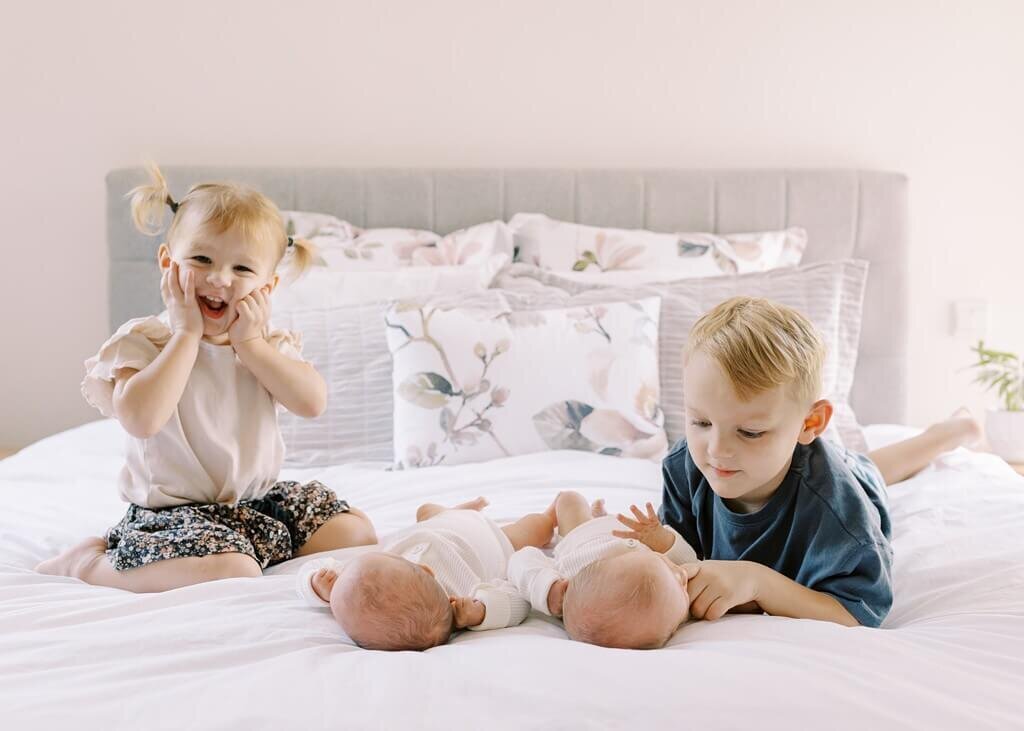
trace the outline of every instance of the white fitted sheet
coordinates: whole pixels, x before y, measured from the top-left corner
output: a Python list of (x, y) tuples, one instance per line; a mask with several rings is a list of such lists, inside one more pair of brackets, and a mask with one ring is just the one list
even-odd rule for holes
[[(295, 560), (271, 569), (263, 578), (220, 581), (156, 595), (138, 595), (35, 574), (30, 567), (87, 534), (101, 534), (123, 514), (114, 483), (122, 458), (120, 427), (103, 420), (45, 439), (0, 464), (0, 718), (5, 728), (213, 728), (540, 727), (847, 728), (883, 727), (980, 728), (1024, 727), (1024, 707), (1019, 694), (1024, 681), (1024, 480), (995, 457), (960, 450), (945, 456), (923, 474), (890, 490), (895, 552), (895, 605), (881, 630), (763, 616), (728, 616), (716, 622), (689, 622), (662, 651), (609, 650), (571, 642), (554, 620), (534, 614), (519, 628), (457, 635), (449, 645), (421, 653), (377, 653), (344, 644), (328, 612), (304, 606), (294, 594)], [(560, 488), (606, 498), (610, 510), (660, 496), (660, 465), (578, 452), (548, 452), (479, 464), (386, 473), (379, 465), (350, 465), (319, 470), (285, 471), (282, 478), (320, 479), (373, 517), (381, 536), (408, 524), (421, 501), (452, 502), (484, 494), (492, 500), (488, 513), (499, 521), (543, 508)], [(874, 444), (908, 433), (902, 427), (870, 427), (867, 435)]]

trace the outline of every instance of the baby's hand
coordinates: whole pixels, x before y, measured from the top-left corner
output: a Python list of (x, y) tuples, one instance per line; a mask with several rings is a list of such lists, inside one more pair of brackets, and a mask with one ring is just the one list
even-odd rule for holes
[(618, 521), (631, 529), (628, 531), (613, 531), (613, 536), (629, 539), (636, 539), (658, 553), (664, 553), (673, 547), (675, 536), (661, 524), (651, 502), (647, 502), (646, 506), (647, 514), (642, 513), (636, 505), (631, 505), (630, 509), (634, 516), (635, 520), (621, 514), (617, 515)]
[(454, 625), (456, 629), (460, 629), (477, 626), (484, 621), (486, 614), (486, 609), (484, 605), (481, 601), (468, 597), (451, 597), (450, 600), (454, 615)]
[(337, 572), (333, 569), (327, 568), (320, 568), (311, 578), (311, 585), (314, 591), (319, 598), (326, 602), (330, 602), (330, 598), (332, 590), (338, 576)]
[(232, 346), (236, 347), (246, 341), (263, 337), (265, 329), (269, 326), (270, 316), (270, 303), (269, 290), (267, 286), (254, 290), (236, 305), (236, 318), (229, 329), (229, 336)]
[(557, 617), (561, 617), (563, 613), (564, 598), (568, 585), (568, 580), (561, 579), (554, 582), (550, 587), (547, 598), (548, 610), (551, 615)]
[(163, 272), (161, 283), (161, 295), (169, 314), (171, 330), (175, 333), (182, 332), (202, 337), (204, 329), (203, 316), (196, 298), (194, 272), (190, 271), (186, 272), (184, 289), (182, 288), (179, 277), (179, 266), (177, 262), (172, 260), (169, 268)]

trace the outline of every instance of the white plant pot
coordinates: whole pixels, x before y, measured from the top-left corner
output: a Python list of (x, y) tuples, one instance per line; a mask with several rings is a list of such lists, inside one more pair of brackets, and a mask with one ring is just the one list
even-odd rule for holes
[(987, 414), (985, 427), (986, 437), (994, 453), (1011, 463), (1024, 463), (1024, 411), (995, 411), (989, 410)]

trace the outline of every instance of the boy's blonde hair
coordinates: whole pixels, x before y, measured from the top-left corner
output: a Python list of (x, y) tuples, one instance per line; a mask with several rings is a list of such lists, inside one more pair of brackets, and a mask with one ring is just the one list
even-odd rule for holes
[(193, 185), (179, 201), (173, 200), (163, 174), (154, 163), (147, 166), (151, 182), (130, 190), (132, 218), (137, 230), (148, 235), (158, 235), (163, 228), (166, 212), (171, 211), (172, 217), (167, 234), (167, 244), (173, 251), (176, 241), (206, 233), (218, 235), (227, 231), (237, 231), (248, 241), (265, 245), (276, 253), (275, 269), (288, 253), (287, 268), (292, 276), (298, 276), (307, 270), (316, 259), (316, 248), (311, 242), (301, 239), (292, 239), (291, 246), (279, 209), (269, 198), (255, 190), (236, 183), (204, 183)]
[(684, 349), (684, 363), (693, 352), (701, 351), (716, 361), (726, 374), (739, 398), (747, 400), (760, 393), (782, 385), (788, 386), (792, 396), (802, 404), (809, 405), (820, 397), (826, 349), (814, 325), (796, 309), (760, 298), (734, 297), (718, 305), (700, 318), (691, 330)]

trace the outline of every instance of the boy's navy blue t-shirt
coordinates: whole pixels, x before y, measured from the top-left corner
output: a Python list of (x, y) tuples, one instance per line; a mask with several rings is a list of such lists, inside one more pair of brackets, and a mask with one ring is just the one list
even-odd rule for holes
[(811, 589), (833, 595), (863, 626), (878, 627), (892, 606), (890, 525), (882, 476), (869, 459), (817, 438), (809, 445), (796, 445), (790, 469), (775, 493), (756, 513), (742, 514), (729, 509), (711, 487), (690, 456), (684, 439), (663, 460), (664, 487), (661, 520), (679, 532), (702, 559), (745, 560), (761, 563)]

